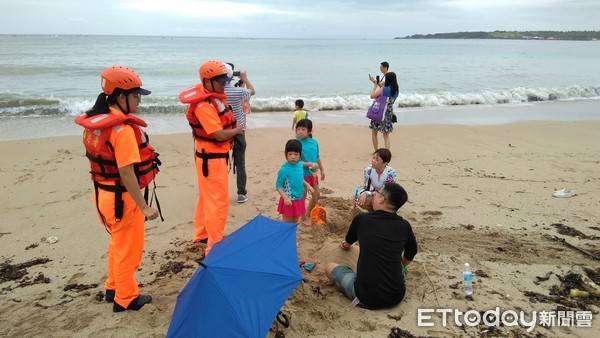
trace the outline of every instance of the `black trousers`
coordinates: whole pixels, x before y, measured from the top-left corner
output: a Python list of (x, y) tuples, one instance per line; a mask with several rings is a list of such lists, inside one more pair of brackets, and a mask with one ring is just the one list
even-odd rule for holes
[(241, 194), (246, 195), (247, 193), (246, 187), (247, 179), (245, 164), (246, 141), (245, 137), (245, 133), (236, 135), (234, 138), (233, 155), (233, 160), (235, 168), (237, 188), (237, 194)]

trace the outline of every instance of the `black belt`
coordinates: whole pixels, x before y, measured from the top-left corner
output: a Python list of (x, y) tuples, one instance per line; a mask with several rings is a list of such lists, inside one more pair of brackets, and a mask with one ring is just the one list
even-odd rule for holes
[[(94, 185), (96, 197), (96, 206), (105, 226), (107, 225), (106, 220), (99, 208), (98, 201), (98, 189), (115, 193), (115, 199), (114, 206), (115, 212), (114, 216), (116, 221), (118, 222), (122, 219), (124, 210), (124, 203), (122, 197), (123, 192), (126, 192), (127, 190), (124, 185), (123, 187), (118, 180), (115, 185), (105, 185), (94, 181)], [(145, 187), (144, 196), (144, 200), (151, 206), (154, 199), (156, 202), (157, 209), (162, 222), (164, 219), (158, 198), (155, 191), (156, 185), (154, 181), (153, 182), (154, 186), (152, 190), (152, 195), (149, 201), (149, 187), (147, 186)]]
[(202, 170), (204, 177), (208, 177), (208, 160), (213, 159), (222, 158), (226, 158), (228, 164), (229, 162), (229, 153), (206, 153), (204, 148), (203, 150), (202, 148), (202, 153), (201, 153), (196, 150), (194, 155), (203, 160), (202, 165)]
[(115, 193), (114, 206), (115, 214), (114, 214), (116, 222), (120, 221), (123, 216), (124, 203), (122, 197), (122, 193), (127, 191), (125, 187), (121, 185), (119, 181), (116, 181), (115, 185), (107, 185), (101, 184), (94, 180), (94, 184), (96, 199), (96, 206), (105, 226), (107, 226), (105, 218), (101, 212), (99, 208), (98, 201), (98, 190), (100, 189), (106, 191), (113, 192)]

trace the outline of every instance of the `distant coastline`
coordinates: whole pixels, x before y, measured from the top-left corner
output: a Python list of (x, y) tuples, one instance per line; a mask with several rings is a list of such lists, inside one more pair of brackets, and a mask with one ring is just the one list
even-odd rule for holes
[(500, 31), (486, 32), (480, 31), (478, 32), (462, 32), (446, 33), (424, 34), (418, 34), (402, 37), (397, 37), (394, 39), (500, 39), (523, 40), (564, 40), (587, 41), (596, 41), (600, 40), (600, 31)]

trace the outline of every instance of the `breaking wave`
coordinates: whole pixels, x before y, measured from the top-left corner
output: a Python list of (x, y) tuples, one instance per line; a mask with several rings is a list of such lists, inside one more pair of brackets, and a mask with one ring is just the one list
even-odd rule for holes
[[(461, 93), (457, 92), (437, 92), (433, 93), (417, 92), (400, 92), (395, 104), (398, 108), (423, 107), (440, 107), (447, 106), (515, 104), (529, 102), (565, 100), (600, 99), (600, 86), (584, 87), (574, 86), (559, 88), (534, 88), (520, 87), (503, 90), (485, 90)], [(75, 116), (90, 108), (93, 104), (95, 98), (71, 97), (67, 98), (43, 97), (9, 93), (0, 93), (0, 118), (42, 116)], [(293, 102), (300, 97), (305, 101), (305, 108), (310, 111), (358, 110), (367, 108), (371, 101), (367, 94), (349, 94), (347, 95), (297, 97), (290, 96), (272, 97), (255, 97), (251, 99), (252, 112), (277, 112), (293, 110)], [(139, 111), (148, 114), (170, 114), (183, 113), (186, 107), (177, 100), (177, 97), (152, 95), (144, 98)]]

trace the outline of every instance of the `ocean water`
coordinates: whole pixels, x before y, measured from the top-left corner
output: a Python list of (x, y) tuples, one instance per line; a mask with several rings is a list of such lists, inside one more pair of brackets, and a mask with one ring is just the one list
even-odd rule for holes
[(145, 87), (153, 91), (152, 95), (143, 98), (139, 114), (168, 124), (185, 109), (177, 98), (178, 93), (188, 86), (199, 82), (198, 67), (204, 60), (217, 59), (234, 63), (237, 69), (246, 70), (258, 93), (251, 100), (253, 113), (262, 114), (262, 124), (269, 125), (267, 116), (292, 110), (294, 99), (304, 98), (306, 108), (315, 115), (323, 114), (338, 115), (350, 111), (364, 111), (370, 103), (368, 93), (372, 87), (367, 74), (378, 75), (380, 61), (389, 61), (391, 70), (398, 74), (400, 89), (396, 112), (411, 111), (415, 109), (441, 109), (458, 106), (467, 107), (477, 105), (526, 105), (535, 102), (552, 102), (582, 100), (600, 101), (600, 42), (559, 41), (485, 40), (339, 40), (195, 38), (185, 37), (2, 35), (0, 42), (0, 132), (39, 117), (45, 121), (68, 120), (91, 107), (100, 89), (99, 74), (109, 65), (127, 65), (140, 74)]

